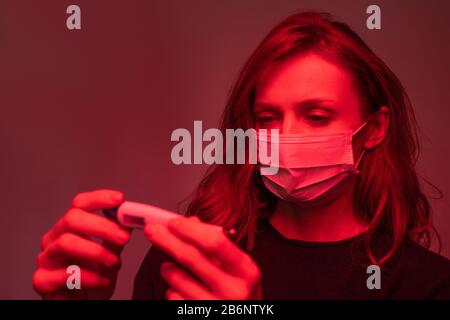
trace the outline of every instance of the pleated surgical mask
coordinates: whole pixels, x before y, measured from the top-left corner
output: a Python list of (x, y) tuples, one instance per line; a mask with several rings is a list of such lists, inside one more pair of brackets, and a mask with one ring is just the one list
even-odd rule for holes
[(266, 136), (258, 136), (260, 143), (277, 144), (274, 149), (278, 148), (279, 152), (278, 172), (273, 175), (261, 175), (265, 186), (274, 194), (280, 198), (289, 201), (308, 207), (322, 205), (336, 198), (345, 188), (350, 180), (351, 176), (357, 173), (357, 169), (365, 150), (363, 150), (355, 163), (354, 159), (353, 146), (353, 137), (368, 123), (366, 122), (355, 131), (350, 130), (337, 133), (317, 134), (279, 134), (278, 139), (272, 139)]

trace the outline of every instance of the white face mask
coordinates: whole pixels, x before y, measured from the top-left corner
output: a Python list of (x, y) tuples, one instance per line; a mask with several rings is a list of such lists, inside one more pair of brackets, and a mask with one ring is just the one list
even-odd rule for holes
[(357, 173), (357, 167), (364, 153), (364, 148), (355, 164), (352, 143), (353, 136), (365, 126), (366, 122), (354, 132), (351, 130), (343, 132), (330, 134), (280, 134), (278, 142), (269, 139), (259, 138), (266, 140), (265, 143), (278, 143), (279, 150), (279, 169), (276, 175), (261, 175), (265, 186), (274, 194), (280, 198), (307, 207), (323, 205), (335, 199), (347, 185), (353, 175)]

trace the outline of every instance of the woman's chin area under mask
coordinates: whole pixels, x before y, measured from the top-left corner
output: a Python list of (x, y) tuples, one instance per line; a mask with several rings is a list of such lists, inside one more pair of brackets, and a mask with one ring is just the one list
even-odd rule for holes
[(293, 202), (277, 198), (277, 202), (276, 207), (269, 220), (273, 227), (286, 238), (306, 241), (311, 242), (334, 242), (346, 239), (351, 238), (367, 231), (368, 227), (368, 223), (357, 218), (363, 215), (358, 215), (353, 205), (353, 192), (355, 185), (355, 178), (335, 199), (325, 204), (305, 207)]

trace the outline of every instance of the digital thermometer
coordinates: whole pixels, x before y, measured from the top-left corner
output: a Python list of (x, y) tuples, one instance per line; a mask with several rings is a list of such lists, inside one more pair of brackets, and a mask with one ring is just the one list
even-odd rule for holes
[[(120, 224), (125, 227), (132, 228), (144, 228), (146, 224), (153, 223), (157, 223), (165, 225), (172, 219), (177, 217), (181, 217), (183, 215), (173, 212), (151, 205), (136, 202), (124, 201), (119, 207), (103, 210), (103, 214), (108, 218)], [(211, 225), (224, 232), (227, 236), (231, 236), (235, 234), (235, 229), (224, 230), (221, 226)]]
[(108, 218), (119, 223), (125, 227), (134, 228), (142, 228), (149, 223), (157, 223), (167, 225), (168, 221), (182, 215), (154, 206), (137, 202), (125, 201), (119, 207), (103, 210), (103, 214)]

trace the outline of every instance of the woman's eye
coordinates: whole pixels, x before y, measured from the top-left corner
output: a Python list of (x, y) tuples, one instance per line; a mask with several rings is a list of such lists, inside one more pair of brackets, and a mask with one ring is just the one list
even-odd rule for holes
[(262, 124), (270, 124), (276, 119), (272, 116), (262, 116), (257, 118), (257, 122), (258, 122)]
[(271, 123), (269, 122), (273, 121), (273, 117), (262, 117), (264, 118), (260, 118), (259, 121), (263, 123)]
[(308, 117), (307, 115), (307, 120), (314, 123), (322, 123), (327, 121), (331, 118), (325, 116), (319, 115), (309, 115)]

